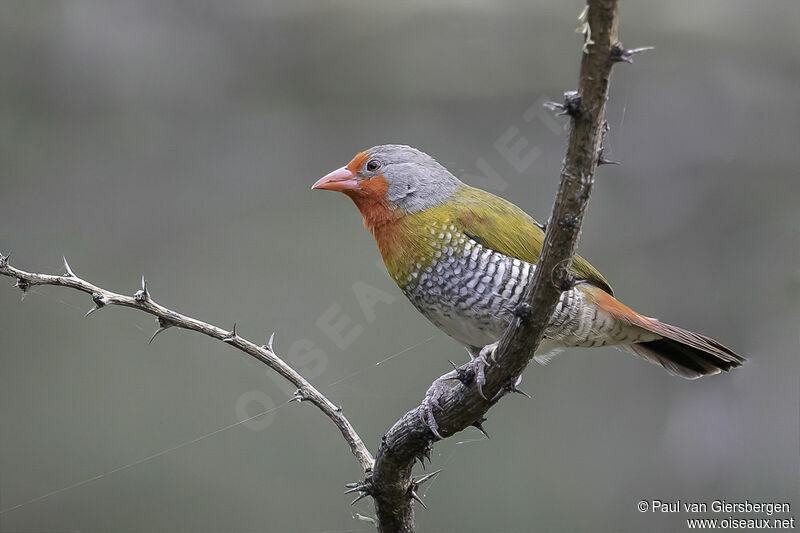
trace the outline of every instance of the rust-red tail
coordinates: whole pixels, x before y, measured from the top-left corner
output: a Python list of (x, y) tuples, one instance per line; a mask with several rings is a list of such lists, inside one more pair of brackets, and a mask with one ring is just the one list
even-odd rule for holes
[(694, 379), (708, 375), (712, 375), (741, 366), (745, 359), (720, 343), (710, 338), (660, 321), (640, 314), (626, 306), (598, 287), (591, 287), (586, 290), (588, 295), (593, 299), (595, 304), (618, 320), (625, 322), (661, 336), (661, 338), (638, 343), (618, 346), (623, 350), (633, 353), (652, 363), (660, 365), (672, 374), (689, 379)]

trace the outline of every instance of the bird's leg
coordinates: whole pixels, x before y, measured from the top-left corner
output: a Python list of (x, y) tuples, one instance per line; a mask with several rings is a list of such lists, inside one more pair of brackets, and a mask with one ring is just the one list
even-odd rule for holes
[(460, 367), (450, 360), (453, 370), (437, 378), (431, 385), (427, 391), (421, 407), (420, 417), (424, 423), (439, 440), (443, 439), (439, 431), (433, 412), (434, 407), (441, 410), (439, 400), (450, 387), (447, 381), (458, 381), (468, 387), (474, 380), (477, 384), (479, 393), (485, 400), (486, 398), (482, 391), (482, 387), (485, 382), (485, 367), (491, 366), (490, 359), (494, 362), (494, 353), (499, 343), (495, 342), (482, 348), (471, 346), (466, 347), (467, 351), (471, 358), (470, 362)]
[(421, 408), (420, 417), (422, 421), (431, 431), (435, 437), (441, 440), (444, 438), (439, 432), (437, 423), (434, 416), (433, 411), (434, 407), (441, 410), (439, 400), (445, 392), (451, 388), (447, 382), (454, 380), (463, 381), (465, 371), (456, 367), (452, 362), (455, 369), (441, 376), (434, 381), (426, 392)]
[(490, 358), (492, 362), (495, 361), (494, 356), (499, 343), (495, 342), (482, 347), (477, 357), (474, 357), (472, 363), (474, 367), (476, 386), (481, 397), (488, 400), (484, 394), (482, 388), (486, 382), (485, 373), (485, 368), (491, 365)]

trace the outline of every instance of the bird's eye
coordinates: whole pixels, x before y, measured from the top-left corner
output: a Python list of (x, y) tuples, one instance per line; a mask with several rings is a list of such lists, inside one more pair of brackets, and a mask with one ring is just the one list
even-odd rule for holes
[(370, 159), (366, 164), (366, 169), (371, 172), (373, 172), (377, 170), (381, 167), (381, 164), (378, 160), (374, 159)]

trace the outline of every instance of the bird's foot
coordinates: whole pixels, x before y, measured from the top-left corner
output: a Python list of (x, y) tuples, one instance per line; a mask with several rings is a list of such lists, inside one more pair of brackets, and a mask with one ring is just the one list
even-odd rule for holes
[(441, 440), (445, 438), (439, 433), (439, 429), (433, 411), (434, 408), (441, 410), (441, 406), (439, 402), (444, 393), (452, 387), (446, 382), (455, 380), (462, 381), (464, 378), (464, 370), (455, 367), (454, 370), (441, 376), (434, 381), (426, 392), (425, 398), (422, 403), (420, 415), (422, 421), (431, 431), (436, 438)]
[(480, 396), (486, 400), (488, 400), (484, 394), (482, 389), (486, 382), (485, 373), (486, 367), (492, 366), (492, 364), (495, 360), (494, 356), (499, 343), (495, 342), (485, 346), (480, 350), (479, 355), (472, 360), (474, 371), (476, 385)]

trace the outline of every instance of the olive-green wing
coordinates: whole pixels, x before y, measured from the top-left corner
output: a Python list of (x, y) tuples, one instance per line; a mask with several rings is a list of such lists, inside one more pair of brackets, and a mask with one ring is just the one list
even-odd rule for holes
[[(483, 246), (515, 258), (534, 264), (538, 261), (544, 238), (542, 227), (531, 217), (514, 204), (485, 191), (467, 186), (461, 186), (453, 199), (455, 206), (455, 218), (470, 237)], [(613, 295), (613, 291), (606, 279), (588, 261), (576, 254), (573, 259), (571, 270), (576, 279), (588, 281)]]

